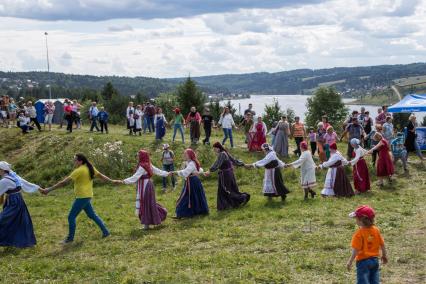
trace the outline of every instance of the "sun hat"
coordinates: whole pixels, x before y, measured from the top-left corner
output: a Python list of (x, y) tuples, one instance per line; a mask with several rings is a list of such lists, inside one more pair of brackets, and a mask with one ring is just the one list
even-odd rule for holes
[(372, 219), (376, 216), (375, 215), (374, 209), (366, 205), (361, 205), (363, 206), (359, 206), (355, 211), (350, 213), (349, 216), (350, 217), (366, 217), (370, 219)]
[(11, 165), (8, 163), (4, 161), (0, 161), (0, 169), (6, 171), (11, 171)]
[(169, 148), (170, 147), (169, 144), (163, 144), (163, 150), (165, 150)]

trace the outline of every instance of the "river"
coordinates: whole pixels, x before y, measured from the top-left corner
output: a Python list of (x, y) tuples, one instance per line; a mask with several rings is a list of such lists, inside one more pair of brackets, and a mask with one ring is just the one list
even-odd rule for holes
[[(311, 96), (301, 95), (280, 95), (276, 96), (262, 95), (252, 95), (250, 98), (244, 99), (231, 100), (231, 102), (237, 110), (237, 113), (243, 113), (246, 108), (247, 110), (249, 102), (253, 104), (253, 108), (257, 114), (264, 114), (264, 110), (265, 104), (271, 104), (275, 98), (283, 110), (290, 108), (294, 110), (296, 115), (300, 116), (303, 122), (307, 109), (306, 104), (307, 99)], [(352, 105), (349, 103), (355, 100), (353, 99), (343, 99), (343, 101), (349, 109), (350, 111), (355, 110), (359, 110), (361, 107), (361, 105)], [(377, 114), (378, 106), (368, 105), (362, 105), (370, 112), (370, 116), (374, 118)], [(221, 104), (224, 104), (228, 101), (222, 101)]]

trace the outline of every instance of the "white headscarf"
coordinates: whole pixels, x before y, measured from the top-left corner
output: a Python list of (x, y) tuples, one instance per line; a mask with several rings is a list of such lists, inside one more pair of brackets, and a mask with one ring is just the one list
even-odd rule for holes
[(6, 171), (11, 171), (11, 165), (5, 161), (0, 161), (0, 169)]

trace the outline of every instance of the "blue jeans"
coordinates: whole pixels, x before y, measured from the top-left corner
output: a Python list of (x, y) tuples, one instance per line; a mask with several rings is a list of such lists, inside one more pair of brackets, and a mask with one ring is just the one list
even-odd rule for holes
[[(174, 171), (174, 164), (169, 164), (171, 165), (163, 165), (163, 170), (169, 172)], [(163, 188), (167, 188), (167, 177), (164, 177), (162, 178)], [(173, 188), (175, 187), (175, 178), (172, 174), (171, 179), (171, 180)]]
[(71, 209), (68, 216), (69, 229), (69, 233), (67, 239), (72, 241), (74, 238), (76, 227), (76, 219), (82, 210), (84, 210), (87, 216), (95, 222), (99, 227), (101, 229), (104, 236), (109, 235), (109, 232), (102, 220), (95, 212), (92, 206), (91, 202), (91, 198), (79, 198), (75, 199)]
[(231, 146), (232, 147), (233, 147), (233, 143), (232, 128), (223, 128), (224, 136), (224, 138), (222, 142), (222, 144), (223, 146), (228, 138), (229, 138)]
[(380, 283), (379, 262), (378, 258), (377, 257), (373, 257), (371, 258), (365, 259), (357, 262), (356, 264), (357, 272), (357, 284), (376, 284)]
[(172, 142), (173, 141), (175, 140), (175, 135), (176, 137), (177, 130), (179, 130), (182, 138), (182, 140), (183, 144), (185, 140), (184, 137), (184, 130), (182, 124), (174, 124), (174, 130)]
[[(94, 118), (92, 119), (91, 120), (91, 124), (90, 131), (93, 131), (94, 127), (99, 133), (99, 129), (97, 125), (97, 120), (98, 119)], [(71, 129), (72, 127), (72, 121), (71, 123)], [(71, 130), (72, 132), (72, 129)]]
[(153, 132), (155, 131), (154, 122), (154, 117), (152, 116), (147, 116), (145, 117), (146, 123), (144, 125), (144, 133), (146, 132), (146, 128), (148, 128), (149, 132)]

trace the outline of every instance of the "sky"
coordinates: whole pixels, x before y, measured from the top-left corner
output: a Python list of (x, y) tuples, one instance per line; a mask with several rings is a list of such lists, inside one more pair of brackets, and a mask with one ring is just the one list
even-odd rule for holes
[(403, 64), (415, 62), (426, 62), (426, 0), (264, 0), (260, 1), (238, 0), (73, 0), (0, 0), (0, 71), (47, 71), (45, 32), (47, 33), (51, 71), (78, 74), (158, 77), (162, 78), (224, 74), (235, 74), (257, 72), (277, 72), (303, 68), (315, 69), (348, 66), (361, 66), (387, 64)]

